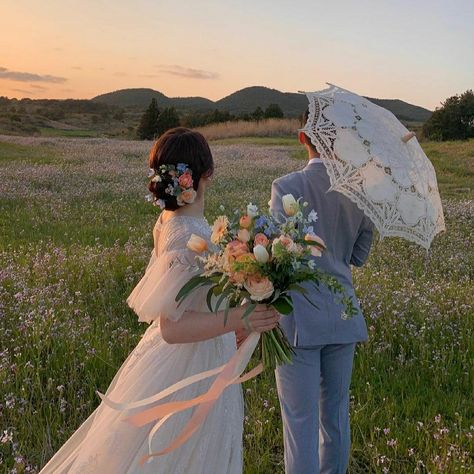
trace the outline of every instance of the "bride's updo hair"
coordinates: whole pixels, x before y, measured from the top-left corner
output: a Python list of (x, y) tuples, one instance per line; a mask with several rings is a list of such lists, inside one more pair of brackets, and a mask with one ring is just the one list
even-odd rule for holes
[[(169, 130), (162, 134), (154, 144), (150, 152), (149, 163), (149, 167), (154, 169), (157, 173), (161, 165), (172, 165), (176, 166), (181, 163), (186, 164), (188, 168), (192, 171), (193, 187), (195, 191), (197, 191), (201, 177), (208, 177), (212, 175), (214, 170), (214, 164), (212, 155), (208, 143), (202, 134), (183, 127), (178, 127)], [(175, 196), (171, 195), (165, 191), (172, 182), (172, 177), (168, 175), (161, 175), (162, 181), (150, 181), (148, 187), (149, 191), (153, 194), (156, 199), (161, 199), (164, 203), (164, 209), (174, 211), (180, 207)]]

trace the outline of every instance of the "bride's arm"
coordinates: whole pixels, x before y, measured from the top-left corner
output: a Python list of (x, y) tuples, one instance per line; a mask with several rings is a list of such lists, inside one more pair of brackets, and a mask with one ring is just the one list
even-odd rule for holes
[[(245, 322), (241, 319), (247, 306), (242, 306), (233, 308), (229, 311), (227, 323), (224, 326), (224, 311), (219, 311), (217, 314), (208, 312), (185, 311), (179, 320), (173, 321), (165, 317), (160, 317), (160, 325), (163, 338), (168, 344), (183, 343), (191, 343), (210, 339), (224, 334), (228, 332), (233, 332), (245, 328)], [(252, 330), (259, 332), (263, 332), (273, 329), (278, 323), (280, 316), (275, 310), (264, 305), (258, 305), (248, 318)]]

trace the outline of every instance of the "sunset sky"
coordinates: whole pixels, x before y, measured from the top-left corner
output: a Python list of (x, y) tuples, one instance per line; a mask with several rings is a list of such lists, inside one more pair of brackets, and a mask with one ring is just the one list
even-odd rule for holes
[(474, 87), (474, 2), (470, 0), (371, 1), (245, 0), (160, 1), (142, 0), (84, 0), (80, 2), (69, 0), (0, 0), (0, 95), (11, 97), (54, 98), (90, 98), (102, 93), (124, 88), (150, 87), (172, 96), (203, 96), (215, 100), (247, 86), (262, 85), (286, 91), (323, 89), (327, 81), (367, 96), (383, 98), (397, 98), (432, 109), (447, 97)]

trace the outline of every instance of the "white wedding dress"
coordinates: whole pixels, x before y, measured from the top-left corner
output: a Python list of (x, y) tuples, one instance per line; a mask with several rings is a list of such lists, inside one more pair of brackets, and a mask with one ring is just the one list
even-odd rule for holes
[[(152, 396), (184, 378), (219, 366), (227, 362), (236, 352), (234, 333), (230, 333), (202, 342), (170, 345), (162, 339), (159, 324), (160, 315), (177, 321), (186, 309), (206, 311), (205, 290), (196, 290), (178, 309), (175, 299), (177, 292), (192, 275), (188, 267), (195, 254), (185, 247), (190, 235), (194, 233), (210, 241), (210, 228), (205, 219), (194, 217), (174, 215), (165, 223), (159, 218), (153, 230), (154, 248), (144, 276), (126, 299), (142, 321), (152, 322), (138, 344), (117, 372), (105, 395), (112, 401), (122, 403), (137, 401)], [(138, 461), (148, 453), (148, 436), (155, 423), (151, 423), (140, 428), (123, 421), (124, 416), (136, 413), (137, 409), (130, 409), (125, 412), (113, 409), (102, 402), (45, 466), (40, 473), (82, 473), (115, 474), (127, 473), (160, 474), (242, 474), (243, 399), (240, 384), (229, 386), (217, 401), (202, 425), (187, 442), (168, 454), (152, 458), (142, 466)], [(152, 439), (152, 451), (156, 452), (168, 447), (192, 415), (193, 408), (170, 417)], [(205, 379), (184, 388), (162, 401), (191, 399), (206, 392), (213, 380)]]

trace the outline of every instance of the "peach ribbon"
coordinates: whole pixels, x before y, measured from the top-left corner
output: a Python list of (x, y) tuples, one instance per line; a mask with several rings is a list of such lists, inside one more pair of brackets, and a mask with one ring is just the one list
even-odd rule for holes
[[(228, 386), (249, 380), (263, 371), (263, 364), (259, 365), (244, 375), (241, 375), (245, 369), (259, 341), (260, 333), (252, 332), (246, 339), (227, 363), (219, 367), (196, 374), (180, 381), (155, 395), (142, 400), (126, 403), (116, 403), (101, 393), (97, 392), (104, 403), (115, 410), (127, 410), (146, 406), (159, 400), (185, 387), (214, 375), (218, 375), (207, 392), (189, 400), (169, 402), (137, 412), (123, 420), (139, 427), (143, 426), (155, 420), (159, 420), (150, 432), (148, 438), (149, 454), (142, 457), (139, 463), (142, 465), (153, 457), (167, 454), (182, 445), (194, 434), (204, 421), (217, 400)], [(151, 453), (151, 445), (153, 437), (170, 417), (194, 406), (198, 406), (191, 417), (180, 433), (168, 447), (159, 452)]]

